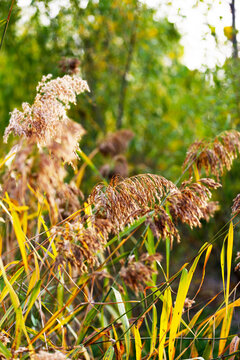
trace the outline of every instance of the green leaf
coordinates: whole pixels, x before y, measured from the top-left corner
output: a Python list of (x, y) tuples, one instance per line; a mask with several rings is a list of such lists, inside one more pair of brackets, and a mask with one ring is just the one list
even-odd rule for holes
[(12, 357), (12, 355), (10, 351), (6, 348), (4, 344), (0, 341), (0, 353), (7, 359), (11, 359)]

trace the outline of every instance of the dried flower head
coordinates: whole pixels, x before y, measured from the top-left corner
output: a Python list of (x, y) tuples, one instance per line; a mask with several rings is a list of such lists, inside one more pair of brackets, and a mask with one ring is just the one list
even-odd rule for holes
[(59, 239), (57, 246), (59, 256), (57, 260), (57, 265), (63, 262), (68, 262), (79, 269), (80, 273), (86, 272), (89, 266), (92, 267), (98, 264), (97, 252), (103, 252), (108, 236), (112, 230), (112, 226), (108, 220), (104, 219), (97, 219), (93, 216), (87, 218), (83, 216), (72, 223), (66, 223), (64, 227), (57, 228), (57, 234)]
[(52, 75), (44, 76), (37, 86), (37, 93), (33, 105), (29, 105), (28, 103), (23, 103), (22, 106), (23, 112), (16, 109), (12, 112), (9, 124), (5, 131), (4, 140), (6, 143), (10, 132), (28, 139), (31, 142), (37, 143), (39, 146), (44, 145), (48, 146), (53, 140), (58, 140), (64, 134), (65, 130), (64, 124), (68, 125), (70, 120), (67, 115), (67, 111), (70, 107), (70, 103), (76, 104), (76, 96), (85, 91), (90, 91), (87, 84), (88, 83), (76, 75), (71, 76), (67, 75), (51, 80)]
[(89, 197), (88, 202), (95, 207), (96, 216), (103, 217), (109, 220), (113, 226), (115, 232), (117, 233), (125, 228), (126, 225), (130, 224), (139, 217), (144, 215), (154, 208), (157, 203), (161, 204), (161, 202), (166, 194), (171, 190), (178, 190), (174, 184), (163, 177), (150, 174), (146, 174), (142, 175), (138, 175), (119, 182), (114, 180), (105, 189), (105, 186), (101, 184), (96, 186)]
[[(190, 309), (195, 302), (196, 301), (189, 299), (187, 296), (184, 302), (184, 306), (182, 311), (183, 315), (185, 311)], [(176, 305), (176, 302), (175, 303)]]
[(232, 212), (234, 214), (238, 214), (240, 211), (240, 195), (239, 193), (233, 201)]
[(184, 308), (187, 309), (191, 308), (192, 306), (195, 302), (195, 301), (190, 299), (187, 297), (184, 302)]
[(109, 135), (100, 143), (99, 148), (100, 152), (105, 156), (109, 155), (113, 157), (120, 154), (121, 153), (125, 152), (131, 139), (134, 137), (134, 133), (132, 131), (125, 129), (123, 129)]
[(190, 177), (193, 170), (193, 166), (195, 163), (199, 173), (204, 168), (207, 175), (212, 174), (218, 179), (223, 175), (224, 169), (230, 170), (234, 159), (237, 157), (240, 151), (240, 132), (234, 130), (226, 131), (218, 136), (213, 140), (208, 141), (206, 140), (198, 141), (193, 143), (188, 150), (185, 160), (183, 164), (183, 170), (189, 169)]
[(77, 152), (79, 149), (79, 142), (83, 136), (86, 132), (81, 125), (69, 119), (65, 122), (59, 124), (59, 134), (54, 140), (49, 143), (48, 148), (50, 152), (53, 156), (66, 162), (70, 164), (74, 167), (73, 161), (78, 157)]
[(110, 164), (106, 164), (101, 167), (99, 171), (103, 177), (110, 180), (114, 177), (118, 176), (120, 178), (124, 178), (128, 176), (128, 164), (126, 158), (122, 155), (118, 155), (113, 158), (113, 160), (114, 162), (112, 167)]
[(125, 284), (126, 284), (133, 290), (138, 294), (139, 291), (144, 291), (146, 284), (151, 282), (152, 273), (153, 274), (157, 272), (152, 268), (153, 261), (162, 261), (162, 255), (157, 253), (153, 255), (146, 254), (142, 254), (138, 261), (134, 261), (134, 257), (130, 259), (127, 267), (122, 267), (120, 271), (120, 275)]
[(237, 252), (237, 255), (235, 259), (235, 262), (237, 262), (237, 265), (236, 265), (234, 270), (237, 271), (240, 269), (240, 252)]
[[(70, 154), (67, 154), (67, 143), (66, 145), (64, 139), (61, 144), (51, 144), (49, 148), (51, 152), (50, 156), (42, 149), (37, 149), (35, 144), (25, 144), (17, 153), (8, 170), (3, 177), (3, 185), (2, 194), (8, 193), (10, 197), (22, 205), (31, 203), (30, 199), (31, 193), (29, 189), (29, 184), (39, 196), (45, 194), (51, 209), (51, 217), (54, 224), (60, 219), (65, 218), (80, 208), (80, 198), (82, 198), (82, 194), (75, 184), (69, 183), (65, 183), (67, 172), (62, 163), (62, 157), (65, 150), (68, 160), (73, 160), (70, 146)], [(59, 151), (55, 151), (58, 147)]]
[(34, 360), (63, 360), (67, 359), (66, 355), (65, 355), (59, 351), (57, 351), (53, 353), (51, 353), (41, 350), (38, 354), (34, 355)]
[(10, 341), (10, 340), (6, 333), (3, 331), (1, 331), (0, 334), (0, 341), (4, 344), (2, 345), (6, 345), (11, 342)]
[(80, 60), (76, 58), (62, 58), (59, 63), (59, 66), (61, 70), (65, 73), (74, 74), (78, 74), (79, 72)]
[(195, 183), (183, 183), (179, 191), (172, 192), (167, 199), (169, 205), (169, 209), (173, 219), (180, 219), (182, 223), (187, 223), (191, 228), (201, 226), (200, 220), (203, 219), (208, 220), (210, 216), (212, 216), (214, 211), (217, 210), (217, 204), (214, 206), (209, 205), (209, 200), (211, 197), (211, 191), (207, 188), (215, 189), (221, 186), (219, 183), (217, 183), (211, 179), (202, 179)]

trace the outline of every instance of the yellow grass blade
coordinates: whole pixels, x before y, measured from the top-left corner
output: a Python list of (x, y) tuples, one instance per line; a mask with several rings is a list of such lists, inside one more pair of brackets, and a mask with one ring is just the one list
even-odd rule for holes
[(8, 280), (7, 277), (2, 260), (0, 257), (0, 266), (5, 284), (8, 288), (9, 293), (11, 298), (12, 305), (13, 305), (16, 316), (15, 331), (15, 336), (13, 344), (13, 349), (18, 349), (21, 343), (21, 339), (22, 333), (23, 331), (25, 335), (29, 345), (29, 350), (34, 351), (33, 348), (30, 343), (30, 339), (29, 339), (25, 325), (25, 323), (22, 312), (19, 299), (12, 286)]
[(225, 281), (225, 277), (224, 273), (225, 269), (225, 241), (227, 237), (228, 236), (226, 236), (223, 242), (222, 251), (221, 249), (220, 259), (221, 269), (223, 285), (224, 297), (226, 299)]
[(45, 222), (42, 216), (40, 216), (39, 220), (43, 226), (45, 231), (46, 231), (47, 238), (48, 238), (51, 243), (51, 245), (53, 253), (53, 258), (54, 260), (57, 256), (57, 251), (55, 243), (50, 234), (48, 227), (47, 227)]
[(118, 338), (116, 330), (114, 326), (114, 324), (112, 324), (112, 328), (114, 336), (114, 337), (116, 341), (115, 345), (117, 349), (116, 349), (118, 354), (119, 354), (121, 353), (120, 344), (118, 340)]
[(233, 242), (233, 223), (231, 222), (230, 224), (228, 236), (227, 251), (227, 276), (226, 293), (226, 297), (225, 302), (226, 300), (226, 307), (228, 304), (229, 298), (230, 280), (231, 270), (232, 260)]
[(163, 301), (162, 310), (160, 321), (159, 341), (158, 359), (161, 360), (163, 359), (164, 350), (164, 346), (167, 332), (169, 327), (169, 319), (172, 309), (172, 302), (171, 291), (169, 287), (168, 286), (164, 293)]
[[(12, 286), (14, 283), (19, 277), (22, 273), (24, 269), (24, 267), (21, 267), (11, 278), (9, 281), (9, 282)], [(6, 284), (5, 286), (1, 293), (0, 300), (0, 304), (3, 301), (8, 294), (9, 292), (9, 288)]]
[(30, 279), (28, 288), (27, 295), (28, 297), (28, 295), (36, 284), (37, 282), (40, 278), (40, 272), (38, 263), (36, 254), (34, 253), (33, 252), (35, 263), (35, 270), (34, 270)]
[(56, 331), (63, 326), (67, 324), (69, 324), (73, 317), (77, 315), (84, 307), (84, 306), (77, 308), (75, 311), (71, 312), (71, 314), (65, 317), (64, 315), (64, 317), (59, 319), (59, 323), (54, 327), (53, 327), (48, 331), (48, 335), (49, 335), (54, 332)]
[(17, 214), (14, 210), (12, 210), (13, 226), (18, 243), (22, 257), (24, 266), (27, 274), (29, 273), (29, 272), (26, 249), (25, 245), (26, 239), (22, 229), (21, 226), (19, 218)]
[(175, 353), (175, 349), (174, 345), (178, 327), (179, 327), (182, 316), (182, 312), (183, 310), (184, 304), (192, 278), (199, 260), (203, 252), (207, 249), (208, 249), (208, 245), (206, 242), (201, 248), (198, 255), (195, 259), (189, 271), (189, 273), (185, 267), (182, 271), (182, 274), (179, 285), (176, 301), (173, 312), (173, 316), (171, 324), (169, 339), (169, 346), (168, 350), (169, 356), (169, 360), (173, 360), (174, 358)]
[(157, 338), (157, 310), (155, 305), (153, 305), (152, 325), (151, 338), (151, 340), (150, 351), (148, 359), (150, 358), (153, 353), (154, 352)]
[(9, 198), (7, 192), (6, 194), (6, 198), (8, 201), (9, 206), (11, 214), (12, 222), (12, 223), (14, 230), (18, 243), (22, 257), (26, 273), (28, 274), (29, 272), (27, 257), (26, 249), (25, 246), (25, 242), (27, 248), (28, 246), (26, 242), (26, 238), (21, 226), (21, 223), (19, 217), (17, 213), (14, 209), (12, 204)]
[(175, 347), (174, 347), (177, 330), (179, 326), (181, 320), (183, 308), (184, 306), (184, 302), (187, 295), (189, 282), (188, 280), (189, 278), (189, 274), (187, 270), (188, 269), (184, 269), (183, 268), (181, 277), (177, 294), (176, 302), (174, 307), (173, 314), (170, 331), (169, 342), (169, 346), (168, 350), (169, 356), (169, 360), (173, 360), (175, 355)]
[[(229, 230), (227, 238), (228, 239), (227, 244), (227, 274), (225, 292), (225, 302), (226, 306), (225, 308), (226, 310), (223, 321), (220, 336), (221, 338), (225, 338), (228, 336), (230, 329), (232, 318), (233, 312), (233, 308), (228, 309), (229, 299), (230, 282), (231, 268), (232, 262), (233, 240), (233, 224), (231, 221), (229, 228)], [(221, 355), (224, 349), (226, 343), (226, 339), (223, 339), (219, 341), (219, 348), (218, 355)], [(223, 278), (223, 284), (224, 282), (224, 259), (225, 251), (222, 251), (221, 256), (221, 262)], [(225, 245), (223, 242), (223, 247), (224, 249)]]
[(212, 244), (210, 244), (207, 249), (206, 251), (204, 265), (203, 264), (202, 277), (201, 282), (197, 291), (194, 297), (194, 300), (200, 291), (205, 277), (206, 266), (212, 250)]
[[(204, 325), (208, 323), (209, 325), (208, 324), (209, 328), (215, 321), (215, 328), (217, 328), (217, 327), (220, 323), (224, 317), (226, 312), (226, 307), (224, 307), (216, 312), (215, 314), (210, 316), (206, 319), (202, 321), (198, 328), (199, 329), (203, 327)], [(236, 307), (240, 307), (240, 298), (239, 298), (233, 302), (229, 304), (228, 305), (228, 309), (234, 308)], [(219, 322), (217, 322), (217, 319), (219, 319)]]
[(40, 292), (41, 286), (41, 280), (38, 280), (35, 285), (31, 290), (31, 292), (28, 303), (27, 304), (27, 310), (24, 316), (24, 320), (26, 323), (27, 317), (34, 304), (35, 303), (38, 296)]
[(137, 326), (134, 326), (133, 330), (134, 334), (135, 343), (136, 359), (137, 360), (141, 360), (142, 343), (141, 340), (140, 334), (138, 329)]

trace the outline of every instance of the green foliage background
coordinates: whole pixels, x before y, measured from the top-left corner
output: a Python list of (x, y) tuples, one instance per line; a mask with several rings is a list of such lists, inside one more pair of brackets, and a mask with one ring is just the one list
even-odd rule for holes
[[(180, 35), (173, 24), (166, 19), (160, 20), (156, 18), (156, 11), (135, 0), (120, 1), (114, 0), (89, 1), (86, 8), (81, 8), (81, 1), (71, 1), (70, 6), (61, 8), (57, 16), (51, 17), (50, 5), (53, 1), (32, 1), (30, 6), (32, 15), (22, 24), (22, 18), (28, 16), (15, 3), (0, 57), (0, 81), (1, 91), (0, 106), (1, 134), (9, 121), (9, 113), (15, 107), (20, 108), (22, 101), (33, 101), (36, 85), (43, 75), (52, 72), (53, 76), (62, 75), (58, 62), (64, 57), (75, 57), (79, 59), (82, 76), (87, 80), (91, 89), (90, 95), (86, 95), (72, 112), (71, 117), (82, 124), (88, 132), (82, 145), (87, 152), (92, 150), (99, 139), (109, 132), (121, 127), (130, 128), (136, 134), (130, 150), (129, 158), (134, 166), (131, 172), (153, 170), (173, 179), (181, 173), (180, 166), (187, 148), (195, 139), (213, 135), (221, 131), (238, 126), (239, 117), (238, 61), (228, 60), (224, 66), (224, 77), (220, 76), (219, 70), (202, 72), (190, 70), (181, 63), (182, 48), (179, 43)], [(11, 3), (7, 0), (1, 0), (0, 19), (6, 18)]]

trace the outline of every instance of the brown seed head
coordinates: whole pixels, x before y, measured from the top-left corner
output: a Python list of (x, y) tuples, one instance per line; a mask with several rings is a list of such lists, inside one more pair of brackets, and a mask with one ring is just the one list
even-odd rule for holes
[(123, 129), (107, 136), (105, 140), (104, 140), (100, 143), (99, 148), (100, 152), (105, 156), (109, 155), (113, 157), (120, 154), (121, 153), (125, 152), (131, 139), (135, 136), (134, 135), (132, 131), (125, 129)]

